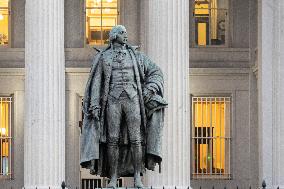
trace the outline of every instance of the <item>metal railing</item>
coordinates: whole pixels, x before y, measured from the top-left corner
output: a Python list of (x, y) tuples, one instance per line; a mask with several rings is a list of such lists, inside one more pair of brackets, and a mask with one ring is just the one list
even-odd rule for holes
[[(61, 188), (64, 189), (79, 189), (79, 187), (78, 186), (74, 187), (69, 186), (63, 181), (61, 185)], [(263, 181), (260, 187), (259, 187), (254, 188), (250, 186), (246, 189), (266, 189), (267, 187), (267, 185), (265, 181)], [(228, 186), (221, 187), (223, 189), (239, 189), (239, 186), (238, 185), (234, 187), (226, 187)], [(143, 188), (152, 189), (156, 189), (156, 187), (151, 186), (149, 187), (145, 187)], [(132, 189), (134, 187), (127, 187), (127, 186), (123, 188), (127, 189), (131, 189), (130, 188)], [(170, 189), (179, 189), (177, 188), (179, 187), (175, 186)], [(162, 189), (168, 189), (168, 187), (163, 186)], [(103, 189), (102, 185), (101, 187), (95, 188), (98, 189)], [(187, 186), (189, 187), (185, 187), (186, 189), (190, 189), (191, 187)], [(215, 186), (212, 186), (212, 189), (215, 189)], [(201, 185), (199, 188), (200, 189), (202, 189)], [(11, 189), (16, 189), (12, 187), (11, 187)], [(25, 187), (22, 187), (22, 189), (25, 189)], [(276, 188), (279, 189), (279, 186)], [(34, 188), (37, 189), (37, 187)], [(53, 188), (48, 188), (51, 189)], [(206, 188), (208, 188), (207, 186)], [(221, 188), (219, 187), (217, 187), (219, 188)]]
[[(81, 189), (89, 189), (104, 188), (106, 187), (109, 181), (109, 179), (104, 177), (100, 178), (90, 179), (81, 179)], [(123, 185), (123, 180), (124, 179), (121, 178), (117, 179), (117, 187), (123, 187), (124, 183)]]

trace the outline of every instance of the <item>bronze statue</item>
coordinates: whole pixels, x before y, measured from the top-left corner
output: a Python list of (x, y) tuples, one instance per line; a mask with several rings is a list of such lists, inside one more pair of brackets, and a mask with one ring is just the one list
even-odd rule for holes
[(110, 43), (108, 47), (96, 54), (92, 66), (89, 79), (86, 87), (83, 105), (84, 118), (81, 139), (81, 166), (90, 169), (90, 173), (110, 178), (109, 188), (116, 188), (117, 182), (117, 178), (121, 176), (134, 176), (134, 186), (137, 188), (143, 188), (141, 176), (145, 169), (154, 170), (156, 164), (161, 164), (162, 159), (161, 150), (164, 109), (168, 104), (163, 98), (163, 75), (159, 67), (152, 62), (149, 58), (129, 45), (125, 26), (119, 25), (112, 28), (109, 38)]

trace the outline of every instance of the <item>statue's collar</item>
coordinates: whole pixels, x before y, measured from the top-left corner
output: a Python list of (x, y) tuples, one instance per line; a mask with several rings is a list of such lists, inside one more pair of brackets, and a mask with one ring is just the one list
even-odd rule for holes
[(125, 45), (113, 44), (112, 47), (113, 50), (126, 50), (127, 48), (126, 47), (126, 43)]
[[(104, 49), (99, 49), (95, 47), (93, 48), (97, 51), (103, 53), (112, 49), (112, 45), (110, 44)], [(134, 46), (132, 47), (131, 45), (127, 44), (124, 45), (126, 51), (126, 49), (129, 50), (133, 50), (134, 51), (140, 47), (138, 46)]]

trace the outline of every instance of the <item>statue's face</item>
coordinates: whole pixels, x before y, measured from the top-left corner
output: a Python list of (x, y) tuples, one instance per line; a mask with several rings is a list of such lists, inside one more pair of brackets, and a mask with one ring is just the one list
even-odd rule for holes
[(122, 44), (123, 44), (127, 43), (128, 39), (128, 38), (127, 34), (126, 29), (122, 29), (118, 32), (115, 42)]

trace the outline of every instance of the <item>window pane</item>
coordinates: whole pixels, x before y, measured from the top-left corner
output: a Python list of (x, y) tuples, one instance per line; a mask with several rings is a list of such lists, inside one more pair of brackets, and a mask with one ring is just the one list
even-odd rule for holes
[(192, 162), (193, 172), (193, 178), (230, 178), (230, 163), (229, 159), (230, 149), (230, 97), (193, 97), (192, 100), (192, 150), (193, 158)]
[(196, 45), (202, 46), (211, 45), (224, 45), (225, 43), (225, 38), (227, 26), (227, 20), (228, 4), (228, 0), (195, 0), (194, 10), (195, 28), (195, 41)]
[(9, 0), (0, 0), (0, 45), (8, 45), (9, 33), (8, 29), (9, 27)]
[(103, 17), (102, 23), (103, 35), (103, 44), (107, 44), (108, 43), (109, 33), (112, 27), (116, 25), (117, 21), (116, 17), (113, 17), (109, 16), (107, 17)]
[(211, 45), (224, 45), (225, 43), (226, 23), (227, 10), (223, 10), (211, 9)]
[(95, 17), (89, 16), (91, 17), (87, 17), (87, 23), (86, 21), (87, 27), (87, 32), (86, 30), (87, 38), (87, 43), (90, 44), (101, 44), (101, 17), (93, 16)]
[(6, 176), (11, 175), (11, 139), (12, 141), (11, 134), (11, 97), (0, 97), (0, 176)]
[(203, 46), (209, 45), (209, 21), (210, 11), (209, 2), (207, 1), (199, 0), (195, 0), (195, 8), (194, 12), (195, 18), (195, 34), (196, 44)]
[(86, 0), (86, 7), (89, 8), (97, 8), (95, 7), (100, 8), (101, 6), (101, 1), (99, 0)]
[(102, 7), (107, 7), (116, 9), (117, 7), (117, 0), (102, 0)]
[(108, 42), (108, 35), (110, 30), (113, 26), (117, 25), (117, 13), (118, 15), (117, 6), (117, 0), (86, 0), (86, 38), (87, 44), (96, 45), (100, 45), (107, 44)]

